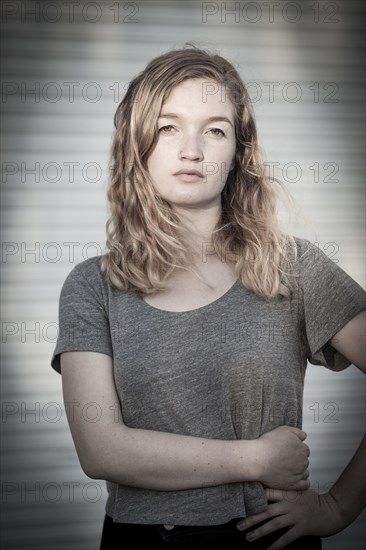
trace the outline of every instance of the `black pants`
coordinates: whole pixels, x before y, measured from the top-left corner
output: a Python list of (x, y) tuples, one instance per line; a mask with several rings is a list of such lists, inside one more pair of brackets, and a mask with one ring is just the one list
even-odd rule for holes
[[(239, 519), (234, 519), (227, 523), (221, 525), (207, 526), (176, 526), (170, 530), (166, 529), (163, 525), (150, 525), (115, 523), (110, 516), (106, 515), (104, 521), (100, 550), (133, 550), (141, 547), (144, 549), (155, 548), (169, 550), (182, 550), (195, 548), (195, 542), (202, 548), (219, 549), (225, 550), (230, 549), (240, 549), (265, 550), (288, 529), (281, 529), (256, 541), (250, 542), (246, 540), (245, 535), (250, 530), (240, 531), (235, 527)], [(298, 539), (286, 547), (290, 550), (320, 550), (322, 546), (320, 537), (306, 536)]]

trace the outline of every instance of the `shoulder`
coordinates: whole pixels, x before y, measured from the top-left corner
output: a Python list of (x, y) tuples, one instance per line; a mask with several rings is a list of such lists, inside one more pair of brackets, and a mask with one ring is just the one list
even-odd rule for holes
[(337, 253), (339, 251), (336, 243), (332, 242), (327, 243), (320, 247), (317, 243), (313, 243), (307, 239), (294, 237), (297, 247), (297, 257), (294, 263), (295, 266), (294, 273), (296, 279), (306, 295), (313, 295), (315, 301), (322, 297), (334, 300), (335, 294), (339, 303), (340, 295), (345, 299), (349, 300), (354, 299), (365, 303), (366, 292), (356, 280), (349, 274), (341, 263)]
[(91, 292), (104, 297), (109, 292), (109, 281), (106, 273), (102, 269), (102, 260), (103, 256), (94, 256), (75, 265), (66, 278), (63, 285), (62, 294), (76, 292), (86, 294), (84, 293)]
[(301, 271), (308, 269), (322, 268), (326, 265), (330, 268), (335, 267), (337, 262), (333, 260), (334, 252), (334, 243), (329, 243), (322, 248), (316, 242), (314, 243), (307, 239), (294, 236), (293, 237), (296, 247), (296, 255), (295, 262)]
[(100, 256), (95, 256), (87, 259), (75, 265), (73, 269), (70, 274), (74, 273), (91, 280), (95, 279), (99, 279), (103, 277), (102, 266), (102, 260), (103, 256), (99, 255)]
[(306, 255), (309, 256), (309, 253), (314, 251), (319, 250), (319, 249), (316, 244), (313, 244), (312, 242), (305, 238), (301, 238), (296, 236), (292, 236), (295, 242), (296, 248), (296, 257), (298, 260), (302, 260)]

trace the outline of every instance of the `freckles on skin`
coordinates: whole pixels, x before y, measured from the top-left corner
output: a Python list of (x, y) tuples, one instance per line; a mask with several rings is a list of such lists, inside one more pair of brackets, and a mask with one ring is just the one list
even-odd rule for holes
[[(158, 140), (154, 150), (148, 160), (148, 169), (155, 188), (162, 197), (174, 204), (201, 207), (220, 204), (221, 193), (226, 183), (227, 177), (234, 164), (236, 147), (234, 107), (230, 101), (222, 101), (222, 92), (219, 85), (214, 82), (216, 93), (203, 95), (208, 80), (203, 79), (191, 79), (184, 82), (173, 89), (162, 108), (158, 122)], [(202, 177), (178, 177), (177, 172), (184, 170), (196, 171)]]

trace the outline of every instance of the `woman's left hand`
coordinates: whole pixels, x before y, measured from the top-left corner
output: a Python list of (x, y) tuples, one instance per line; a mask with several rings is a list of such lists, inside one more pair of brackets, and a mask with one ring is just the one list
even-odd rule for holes
[(253, 527), (258, 523), (267, 520), (265, 524), (251, 531), (252, 539), (247, 535), (248, 540), (254, 540), (282, 528), (290, 529), (266, 550), (280, 550), (298, 538), (304, 536), (331, 536), (346, 527), (347, 522), (342, 514), (336, 501), (330, 493), (319, 494), (311, 490), (300, 492), (266, 488), (266, 497), (270, 503), (266, 511), (249, 517), (237, 523), (237, 528), (247, 529)]

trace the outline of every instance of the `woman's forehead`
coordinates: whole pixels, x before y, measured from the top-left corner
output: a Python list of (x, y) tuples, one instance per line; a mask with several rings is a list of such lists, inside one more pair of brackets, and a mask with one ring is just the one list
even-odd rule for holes
[(229, 90), (223, 85), (212, 79), (204, 78), (186, 80), (174, 87), (163, 103), (160, 113), (171, 113), (184, 115), (201, 111), (207, 111), (213, 116), (220, 116), (232, 118), (234, 113), (234, 107), (229, 95)]

